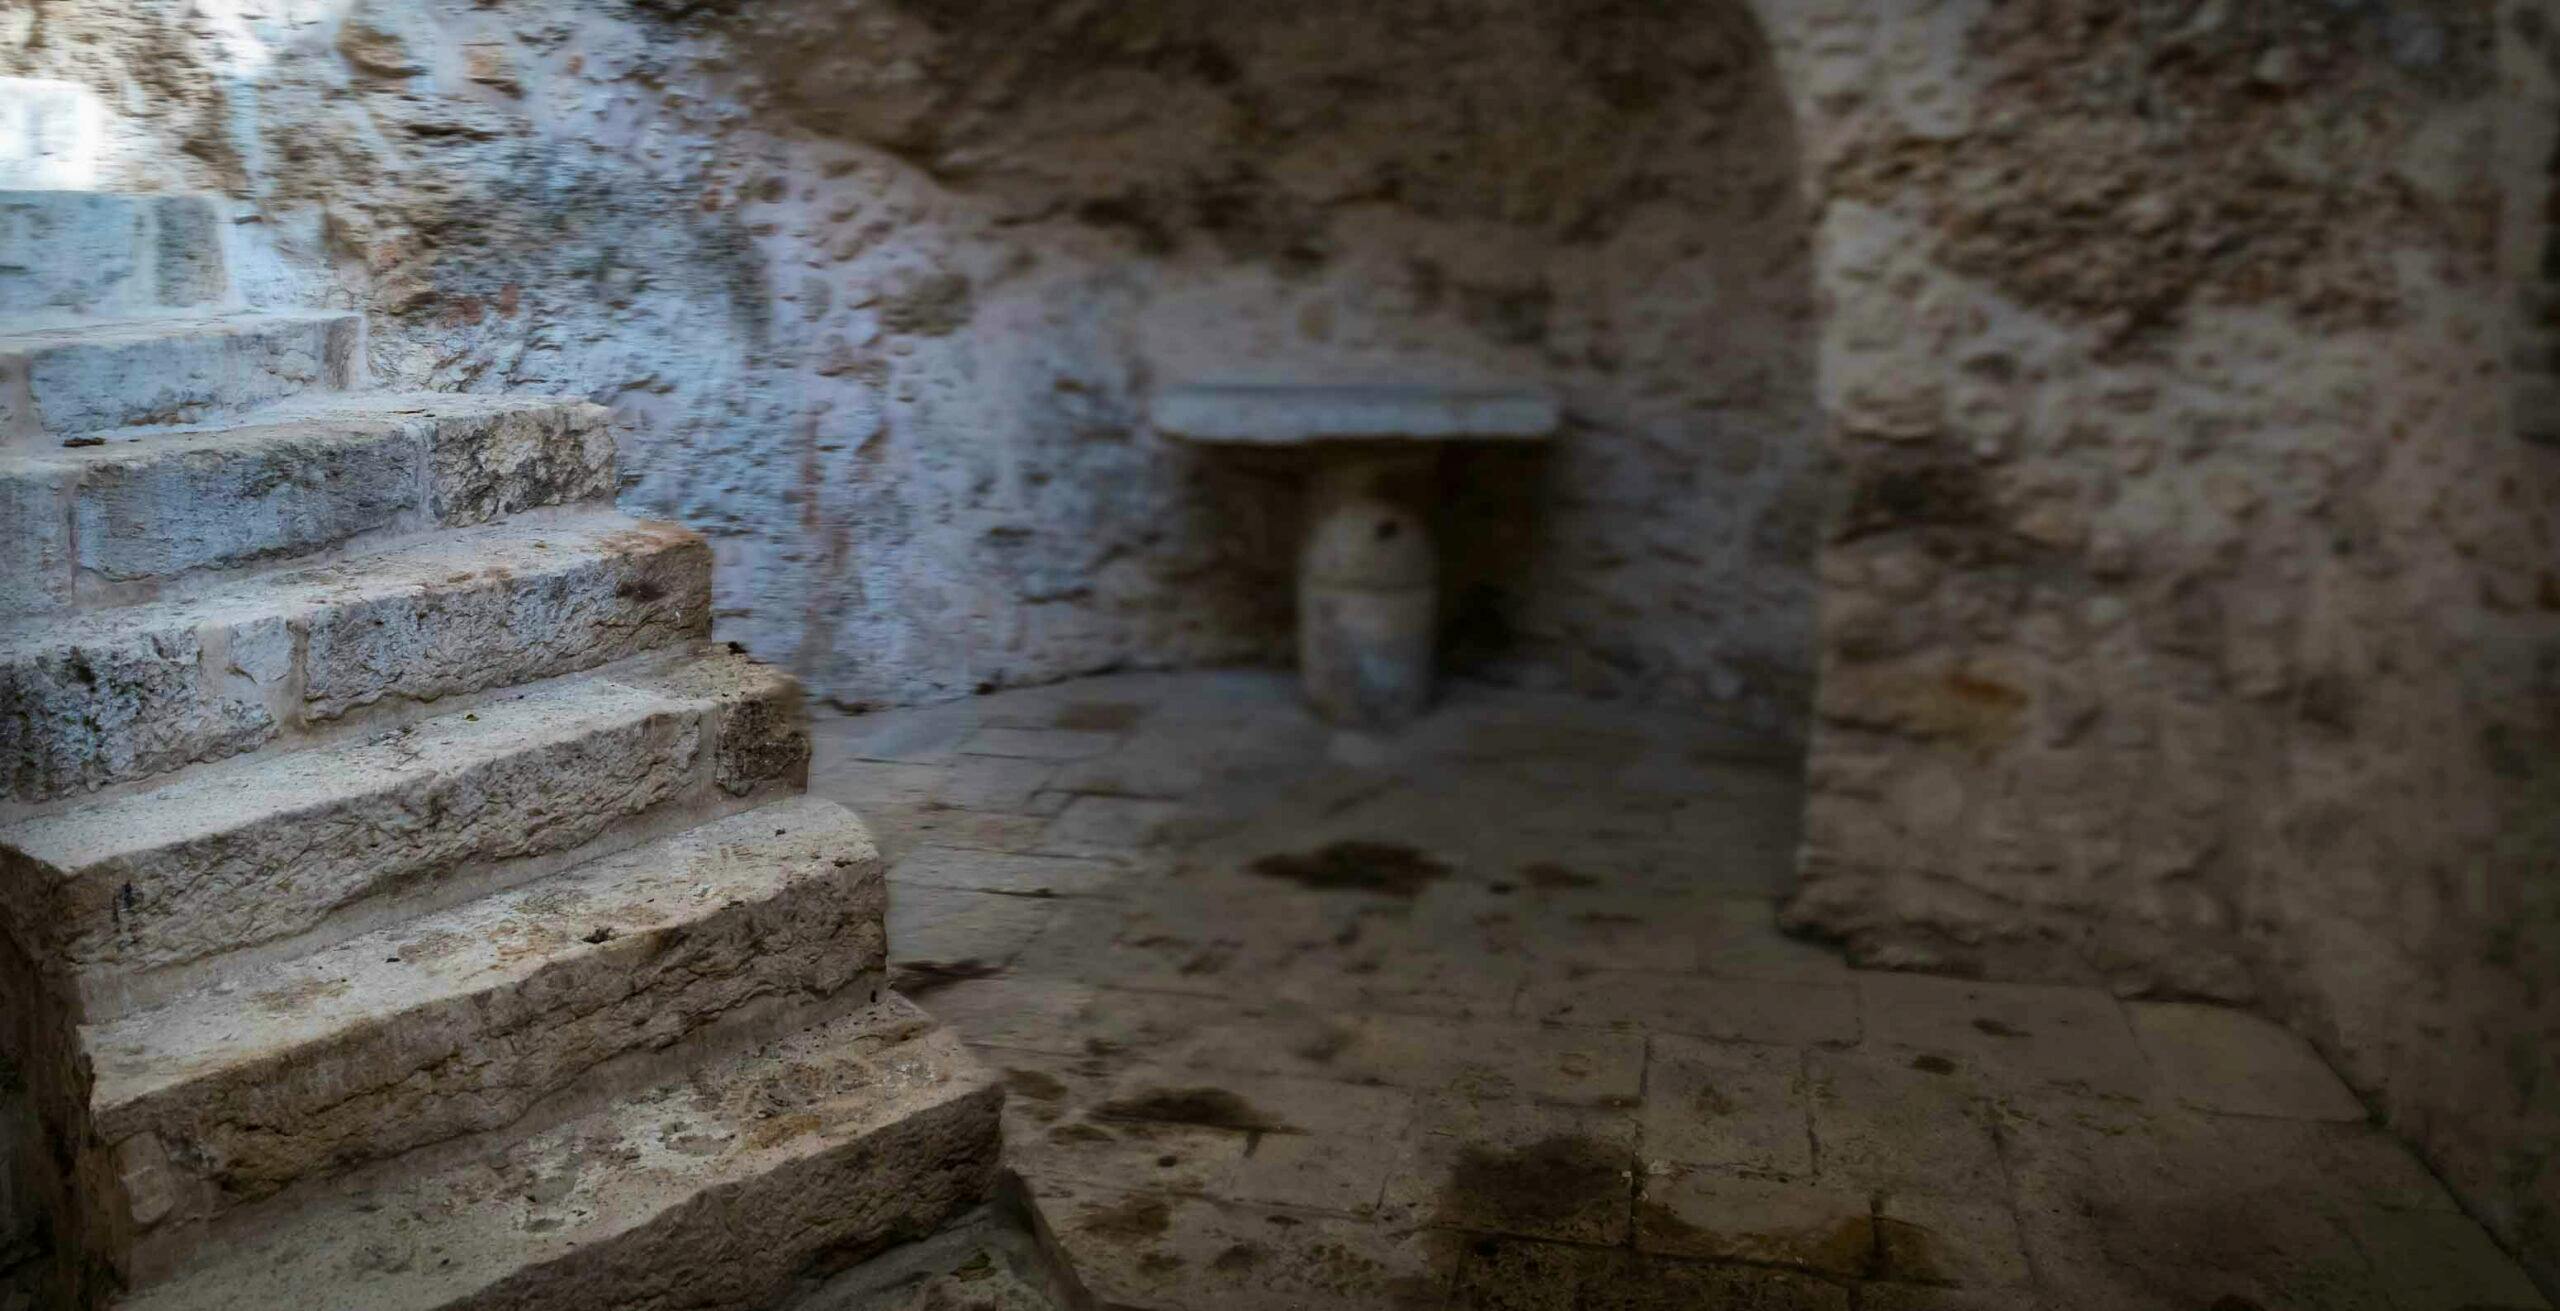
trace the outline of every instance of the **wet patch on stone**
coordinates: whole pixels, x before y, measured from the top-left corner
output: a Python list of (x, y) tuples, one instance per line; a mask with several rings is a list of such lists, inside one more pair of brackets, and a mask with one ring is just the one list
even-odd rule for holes
[(1005, 1085), (1009, 1093), (1034, 1101), (1053, 1102), (1065, 1096), (1067, 1088), (1063, 1082), (1041, 1071), (1008, 1067), (1003, 1073)]
[(1600, 886), (1600, 878), (1555, 862), (1540, 861), (1523, 866), (1520, 871), (1522, 877), (1532, 887), (1544, 890), (1585, 889)]
[(1873, 1259), (1868, 1274), (1869, 1278), (1921, 1284), (1952, 1284), (1957, 1282), (1946, 1270), (1944, 1261), (1937, 1251), (1937, 1236), (1926, 1228), (1901, 1220), (1879, 1215), (1873, 1219), (1874, 1237)]
[(1633, 1161), (1627, 1150), (1584, 1137), (1557, 1135), (1508, 1151), (1471, 1143), (1460, 1151), (1437, 1198), (1435, 1222), (1455, 1228), (1603, 1243), (1619, 1239)]
[(1307, 853), (1265, 855), (1248, 866), (1255, 875), (1293, 882), (1314, 890), (1365, 892), (1410, 898), (1431, 884), (1450, 876), (1450, 866), (1408, 845), (1360, 840), (1337, 841)]
[(1001, 975), (1004, 971), (1002, 966), (989, 964), (971, 958), (950, 962), (924, 960), (901, 963), (893, 969), (889, 986), (913, 1001), (958, 983)]
[(1164, 1234), (1170, 1226), (1170, 1209), (1165, 1199), (1139, 1196), (1087, 1210), (1080, 1215), (1075, 1226), (1077, 1232), (1109, 1241), (1134, 1244), (1151, 1240)]
[(1286, 1121), (1259, 1108), (1230, 1090), (1206, 1086), (1159, 1088), (1106, 1102), (1094, 1109), (1093, 1118), (1181, 1124), (1232, 1130), (1255, 1134), (1296, 1132)]

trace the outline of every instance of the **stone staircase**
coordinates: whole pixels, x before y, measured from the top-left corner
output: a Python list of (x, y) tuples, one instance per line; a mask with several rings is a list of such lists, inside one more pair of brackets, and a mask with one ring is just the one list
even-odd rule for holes
[(228, 303), (217, 208), (196, 198), (0, 192), (0, 882), (0, 1032), (28, 1130), (0, 1199), (27, 1198), (47, 1223), (47, 1304), (149, 1308), (753, 1307), (983, 1203), (998, 1175), (998, 1089), (949, 1035), (883, 986), (885, 885), (879, 852), (854, 814), (803, 795), (808, 748), (795, 684), (709, 641), (709, 552), (691, 533), (618, 514), (605, 412), (577, 401), (364, 391), (361, 319), (351, 313), (252, 311)]

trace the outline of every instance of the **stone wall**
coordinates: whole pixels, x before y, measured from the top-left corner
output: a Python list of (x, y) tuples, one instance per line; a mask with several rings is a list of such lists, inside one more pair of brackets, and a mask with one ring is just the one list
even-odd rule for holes
[(1821, 443), (1812, 398), (1811, 272), (1788, 113), (1753, 25), (1737, 8), (1610, 0), (1445, 6), (1030, 3), (1026, 0), (801, 0), (759, 5), (660, 0), (287, 0), (267, 6), (78, 0), (22, 11), (0, 35), (0, 71), (98, 88), (112, 129), (100, 186), (217, 189), (239, 200), (253, 299), (367, 309), (376, 375), (393, 385), (569, 392), (610, 404), (621, 421), (626, 504), (701, 528), (717, 543), (722, 631), (845, 703), (917, 700), (1115, 666), (1285, 657), (1296, 488), (1290, 471), (1197, 456), (1150, 433), (1143, 398), (1160, 382), (1285, 379), (1545, 383), (1566, 398), (1571, 432), (1546, 459), (1462, 459), (1451, 467), (1451, 656), (1492, 676), (1667, 698), (1717, 698), (1776, 723), (1799, 721), (1808, 690)]
[(2495, 17), (2487, 4), (2044, 3), (1928, 7), (1803, 37), (1804, 48), (1959, 71), (1924, 100), (1807, 88), (1820, 208), (1823, 391), (1844, 469), (1844, 505), (1822, 553), (1821, 663), (1798, 925), (1842, 937), (1866, 963), (2008, 977), (2106, 979), (2127, 993), (2250, 1000), (2302, 1027), (2548, 1281), (2560, 1274), (2560, 736), (2560, 455), (2514, 435), (2509, 361), (2523, 266), (2502, 244), (2502, 175), (2536, 152), (2502, 136), (2548, 39), (2528, 7)]

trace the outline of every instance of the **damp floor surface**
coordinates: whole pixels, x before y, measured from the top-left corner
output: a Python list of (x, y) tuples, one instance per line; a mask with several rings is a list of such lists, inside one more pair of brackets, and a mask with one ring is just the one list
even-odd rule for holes
[(1732, 724), (1651, 709), (1462, 685), (1420, 726), (1383, 742), (1330, 732), (1302, 711), (1284, 673), (1114, 675), (912, 710), (818, 718), (813, 790), (856, 806), (890, 853), (895, 986), (956, 1027), (1009, 1083), (1006, 1153), (1078, 1276), (1103, 1303), (1142, 1308), (2019, 1309), (2233, 1311), (2546, 1307), (2522, 1274), (2296, 1037), (2235, 1010), (2121, 1001), (2096, 988), (1993, 984), (1851, 970), (1832, 950), (1778, 933), (1799, 797), (1793, 754)]

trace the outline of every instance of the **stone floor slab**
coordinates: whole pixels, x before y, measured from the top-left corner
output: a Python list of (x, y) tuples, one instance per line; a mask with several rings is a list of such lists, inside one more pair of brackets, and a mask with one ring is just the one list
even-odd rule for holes
[(1077, 795), (1072, 798), (1043, 831), (1038, 849), (1047, 853), (1073, 856), (1122, 857), (1157, 846), (1166, 826), (1183, 814), (1179, 803), (1139, 798)]
[(2169, 1003), (2132, 1003), (2126, 1008), (2143, 1049), (2160, 1074), (2165, 1091), (2187, 1105), (2206, 1111), (2307, 1120), (2359, 1121), (2368, 1117), (2365, 1108), (2301, 1037), (2269, 1021), (2228, 1007)]
[(1532, 978), (1521, 991), (1516, 1011), (1521, 1018), (1556, 1025), (1681, 1034), (1714, 1039), (1798, 1046), (1854, 1043), (1860, 1034), (1856, 994), (1846, 986), (1720, 979), (1693, 973), (1671, 974), (1641, 971), (1597, 970), (1583, 973)]
[(1638, 1209), (1636, 1247), (1648, 1253), (1781, 1266), (1845, 1280), (1869, 1273), (1878, 1253), (1877, 1232), (1868, 1195), (1858, 1191), (1797, 1181), (1747, 1177), (1712, 1169), (1678, 1167), (1646, 1177)]
[(1626, 1109), (1564, 1106), (1444, 1095), (1424, 1098), (1399, 1160), (1387, 1179), (1380, 1215), (1393, 1223), (1609, 1246), (1627, 1241), (1639, 1120)]
[(2020, 1288), (2030, 1284), (2030, 1273), (2014, 1212), (2005, 1196), (1996, 1194), (1964, 1197), (1909, 1193), (1879, 1194), (1876, 1207), (1877, 1255), (1871, 1275), (1882, 1280), (1985, 1289)]
[(2096, 988), (1976, 982), (1906, 974), (1866, 974), (1859, 976), (1868, 1042), (1960, 1059), (1984, 1077), (2010, 1086), (2052, 1088), (2098, 1096), (2139, 1099), (2152, 1093), (2154, 1079), (2117, 1001)]
[(887, 924), (893, 967), (922, 962), (949, 964), (966, 961), (989, 967), (1002, 966), (1033, 938), (1056, 908), (1055, 900), (1012, 896), (985, 892), (892, 883)]
[(2469, 1217), (2440, 1211), (2405, 1212), (2370, 1211), (2352, 1215), (2348, 1228), (2389, 1291), (2398, 1311), (2548, 1311), (2549, 1305), (2520, 1267)]
[(1102, 755), (1115, 749), (1122, 740), (1120, 733), (1051, 728), (988, 725), (975, 730), (959, 746), (963, 754), (1045, 761), (1069, 761)]
[(1032, 1196), (1086, 1287), (1106, 1305), (1152, 1311), (1305, 1311), (1313, 1307), (1374, 1308), (1378, 1311), (1437, 1311), (1444, 1303), (1456, 1254), (1445, 1238), (1322, 1213), (1221, 1203), (1156, 1193), (1108, 1191), (1035, 1182)]
[(1643, 1115), (1643, 1151), (1647, 1162), (1719, 1167), (1742, 1172), (1809, 1178), (1813, 1173), (1813, 1150), (1802, 1052), (1795, 1049), (1708, 1043), (1668, 1033), (1651, 1036)]
[(1077, 858), (998, 852), (927, 845), (910, 850), (892, 866), (890, 877), (895, 884), (1033, 895), (1109, 895), (1123, 875), (1117, 865)]
[(1806, 1054), (1817, 1178), (1836, 1186), (1896, 1193), (1979, 1197), (2001, 1195), (2007, 1186), (1990, 1116), (1979, 1090), (1964, 1078), (1914, 1066), (1895, 1055), (1814, 1051)]

